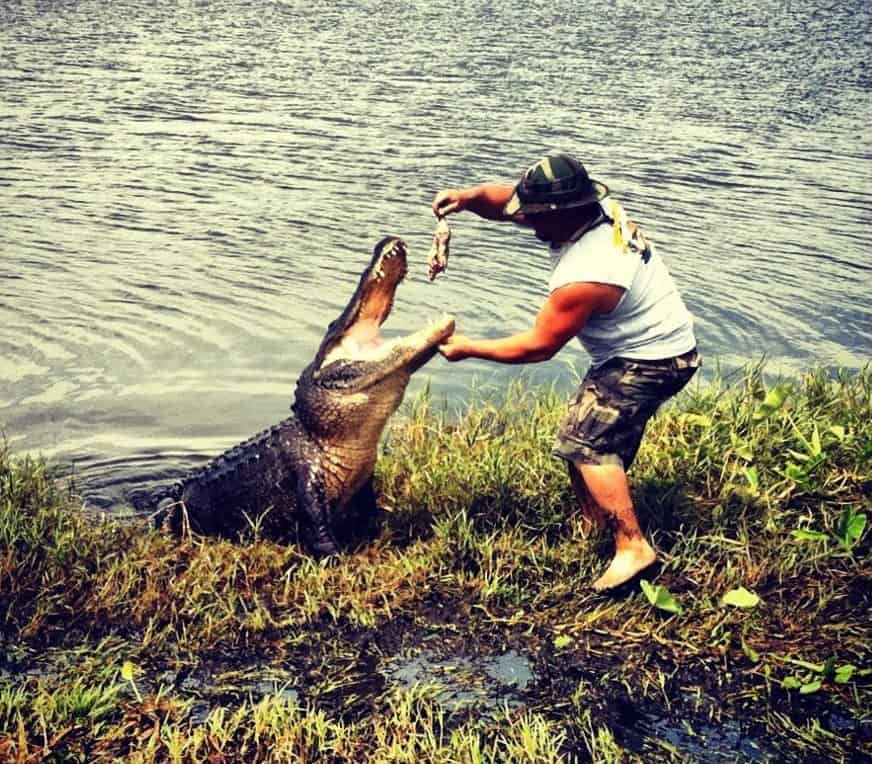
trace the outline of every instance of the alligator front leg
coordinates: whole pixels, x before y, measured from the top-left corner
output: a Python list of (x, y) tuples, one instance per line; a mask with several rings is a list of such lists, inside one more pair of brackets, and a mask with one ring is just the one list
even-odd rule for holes
[(370, 542), (378, 535), (378, 510), (372, 476), (370, 477), (346, 505), (344, 512), (333, 518), (332, 526), (336, 537), (342, 549), (350, 549), (358, 546), (363, 542)]
[(327, 497), (324, 484), (317, 474), (310, 470), (306, 470), (297, 482), (297, 507), (300, 514), (300, 536), (305, 547), (316, 557), (324, 557), (336, 555), (340, 552), (330, 524), (330, 502)]

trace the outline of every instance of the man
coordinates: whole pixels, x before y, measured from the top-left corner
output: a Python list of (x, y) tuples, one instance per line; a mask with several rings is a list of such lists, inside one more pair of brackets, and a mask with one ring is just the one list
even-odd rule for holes
[(609, 193), (606, 186), (590, 178), (582, 164), (566, 153), (547, 156), (529, 168), (515, 186), (490, 183), (464, 189), (442, 190), (431, 204), (437, 217), (468, 210), (486, 219), (512, 222), (532, 229), (538, 239), (548, 244), (553, 262), (548, 296), (529, 331), (494, 340), (475, 340), (455, 333), (439, 349), (449, 362), (474, 357), (505, 363), (526, 363), (548, 360), (572, 338), (577, 337), (591, 357), (591, 366), (561, 425), (553, 453), (567, 461), (571, 482), (585, 516), (614, 533), (615, 555), (604, 574), (592, 584), (596, 591), (611, 589), (626, 582), (656, 561), (656, 552), (642, 534), (635, 514), (626, 472), (635, 458), (646, 424), (662, 402), (683, 389), (700, 364), (691, 318), (663, 261)]

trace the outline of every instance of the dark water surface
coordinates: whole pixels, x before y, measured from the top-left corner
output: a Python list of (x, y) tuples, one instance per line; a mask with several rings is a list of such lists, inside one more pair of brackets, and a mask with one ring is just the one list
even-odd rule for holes
[[(451, 269), (433, 285), (425, 279), (425, 259), (434, 222), (428, 204), (440, 187), (513, 179), (547, 150), (572, 150), (608, 185), (659, 246), (697, 319), (698, 337), (710, 369), (768, 357), (770, 370), (799, 371), (813, 364), (859, 368), (872, 357), (872, 210), (870, 63), (872, 3), (765, 0), (734, 2), (472, 2), (3, 2), (0, 6), (0, 423), (16, 452), (33, 451), (75, 465), (80, 487), (93, 506), (117, 506), (130, 491), (178, 473), (285, 416), (297, 376), (348, 299), (376, 241), (387, 232), (403, 235), (417, 260), (400, 292), (387, 333), (411, 329), (444, 310), (454, 313), (462, 334), (493, 336), (525, 329), (545, 295), (547, 255), (531, 235), (464, 215), (454, 219)], [(438, 357), (413, 381), (412, 394), (429, 379), (434, 393), (460, 402), (473, 381), (501, 387), (520, 370), (475, 362), (450, 365)], [(587, 365), (583, 351), (568, 346), (556, 360), (535, 368), (534, 380), (569, 384)]]

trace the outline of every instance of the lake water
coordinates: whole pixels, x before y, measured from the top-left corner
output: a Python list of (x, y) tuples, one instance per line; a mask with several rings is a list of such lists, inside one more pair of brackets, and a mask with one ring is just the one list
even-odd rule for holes
[[(89, 504), (119, 508), (130, 492), (175, 475), (286, 416), (296, 378), (350, 295), (377, 239), (390, 232), (405, 237), (414, 260), (385, 331), (401, 334), (444, 310), (455, 314), (460, 333), (493, 337), (527, 328), (546, 294), (547, 252), (529, 233), (463, 215), (452, 219), (452, 257), (447, 274), (430, 284), (425, 263), (434, 222), (428, 206), (438, 189), (493, 180), (512, 182), (539, 156), (555, 149), (573, 152), (611, 189), (660, 249), (694, 314), (708, 372), (768, 357), (768, 370), (795, 373), (814, 365), (859, 368), (872, 357), (872, 194), (871, 3), (769, 0), (707, 3), (505, 0), (501, 2), (91, 2), (0, 3), (0, 424), (15, 452), (34, 451), (73, 466)], [(502, 388), (521, 369), (471, 361), (453, 365), (437, 357), (414, 379), (410, 395), (429, 382), (433, 393), (459, 406), (471, 384)], [(568, 386), (587, 367), (584, 352), (570, 345), (554, 361), (531, 368), (533, 380)]]

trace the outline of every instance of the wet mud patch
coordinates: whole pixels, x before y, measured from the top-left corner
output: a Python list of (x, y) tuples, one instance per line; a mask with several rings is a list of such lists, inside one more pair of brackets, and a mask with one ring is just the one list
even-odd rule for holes
[(158, 676), (150, 689), (150, 694), (155, 694), (163, 688), (172, 687), (175, 696), (190, 702), (189, 717), (194, 724), (204, 724), (212, 712), (220, 708), (235, 710), (245, 704), (255, 704), (268, 697), (273, 697), (298, 706), (301, 702), (300, 693), (296, 685), (300, 678), (280, 666), (257, 663), (249, 665), (214, 671), (203, 668), (180, 673), (169, 671)]
[(597, 716), (606, 724), (624, 749), (646, 758), (680, 757), (699, 762), (748, 762), (780, 760), (778, 751), (761, 727), (747, 720), (736, 719), (717, 711), (717, 705), (713, 698), (708, 698), (704, 710), (699, 703), (699, 696), (686, 693), (670, 703), (669, 707), (628, 695), (622, 696), (615, 694), (600, 705)]
[(388, 686), (406, 689), (425, 687), (433, 689), (435, 698), (449, 712), (477, 709), (481, 713), (525, 705), (523, 692), (534, 679), (531, 660), (514, 650), (488, 657), (444, 656), (432, 649), (425, 649), (414, 654), (392, 656), (381, 670)]

